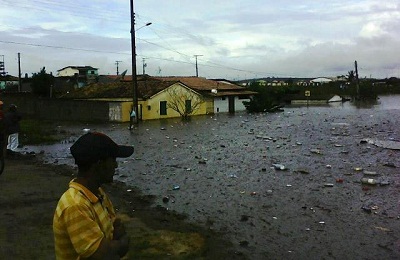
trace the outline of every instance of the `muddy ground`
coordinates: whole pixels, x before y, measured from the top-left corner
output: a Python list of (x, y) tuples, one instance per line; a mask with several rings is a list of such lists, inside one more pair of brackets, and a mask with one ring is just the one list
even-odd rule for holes
[[(400, 120), (399, 110), (366, 109), (344, 108), (334, 107), (287, 108), (283, 113), (250, 115), (246, 114), (207, 116), (195, 118), (191, 122), (183, 123), (176, 119), (172, 120), (144, 122), (132, 132), (127, 131), (127, 124), (60, 126), (60, 128), (71, 132), (71, 138), (62, 144), (49, 147), (27, 147), (26, 149), (42, 149), (45, 163), (72, 165), (72, 160), (67, 149), (83, 128), (106, 132), (119, 142), (136, 145), (134, 158), (120, 161), (117, 179), (153, 198), (152, 208), (167, 212), (175, 212), (186, 217), (185, 221), (221, 235), (215, 235), (232, 244), (233, 250), (227, 245), (220, 246), (218, 250), (226, 251), (226, 255), (208, 259), (230, 259), (225, 256), (252, 259), (400, 259), (400, 216), (399, 197), (400, 177), (399, 173), (400, 161), (397, 147), (400, 136), (399, 124)], [(373, 185), (363, 184), (359, 181), (364, 177), (374, 179), (381, 184)], [(133, 203), (133, 216), (142, 209)], [(131, 192), (124, 190), (122, 196), (129, 196)], [(386, 143), (392, 145), (391, 149), (385, 148)]]
[[(0, 259), (35, 259), (40, 260), (49, 259), (55, 259), (52, 226), (53, 215), (58, 199), (67, 188), (69, 182), (75, 173), (68, 167), (48, 165), (43, 165), (39, 159), (32, 155), (24, 156), (19, 155), (6, 159), (6, 169), (0, 177)], [(104, 187), (109, 194), (117, 211), (117, 215), (123, 220), (131, 239), (130, 250), (124, 259), (244, 259), (243, 255), (236, 251), (230, 242), (222, 239), (222, 235), (198, 225), (191, 224), (186, 221), (184, 216), (170, 212), (166, 212), (163, 208), (152, 207), (153, 196), (143, 195), (137, 190), (126, 187), (123, 183), (118, 182)]]

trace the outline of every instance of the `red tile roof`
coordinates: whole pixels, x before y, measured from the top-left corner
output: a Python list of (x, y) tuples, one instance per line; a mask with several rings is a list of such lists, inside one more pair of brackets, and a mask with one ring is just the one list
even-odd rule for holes
[[(151, 77), (147, 76), (137, 76), (138, 92), (138, 98), (143, 100), (148, 98), (157, 93), (178, 82), (179, 82), (196, 91), (204, 95), (213, 96), (224, 96), (247, 95), (252, 95), (256, 93), (249, 91), (245, 88), (225, 81), (216, 81), (198, 77)], [(110, 75), (106, 77), (115, 81), (100, 83), (96, 83), (76, 90), (64, 95), (64, 98), (126, 98), (133, 97), (133, 84), (131, 76), (125, 76), (123, 80), (117, 80), (121, 78), (119, 76)], [(216, 93), (210, 90), (217, 89)]]
[(191, 88), (198, 91), (207, 90), (211, 91), (212, 89), (223, 90), (243, 90), (244, 88), (240, 86), (233, 84), (225, 82), (219, 81), (210, 80), (202, 77), (180, 77), (172, 76), (170, 77), (154, 77), (154, 79), (162, 80), (163, 81), (179, 81)]

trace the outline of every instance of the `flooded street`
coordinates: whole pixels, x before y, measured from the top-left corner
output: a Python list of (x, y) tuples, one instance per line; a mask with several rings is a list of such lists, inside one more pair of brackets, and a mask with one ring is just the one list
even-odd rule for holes
[[(116, 178), (143, 191), (143, 193), (156, 196), (155, 204), (186, 215), (190, 221), (223, 233), (225, 237), (237, 246), (237, 251), (251, 259), (400, 259), (400, 214), (399, 199), (400, 177), (399, 171), (400, 163), (398, 144), (400, 140), (400, 97), (382, 97), (377, 104), (357, 107), (349, 103), (312, 107), (286, 107), (283, 113), (250, 115), (242, 112), (232, 116), (226, 114), (196, 117), (184, 124), (178, 119), (143, 122), (132, 133), (127, 129), (128, 124), (69, 126), (67, 130), (77, 134), (60, 144), (41, 147), (26, 147), (26, 150), (43, 151), (46, 163), (73, 164), (68, 149), (84, 128), (105, 132), (118, 142), (135, 146), (134, 158), (121, 160)], [(376, 185), (361, 184), (361, 178), (375, 179)]]

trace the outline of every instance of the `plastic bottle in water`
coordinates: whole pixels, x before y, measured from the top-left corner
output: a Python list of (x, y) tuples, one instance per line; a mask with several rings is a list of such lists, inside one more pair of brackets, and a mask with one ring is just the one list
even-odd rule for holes
[(372, 185), (376, 185), (377, 183), (378, 182), (374, 179), (370, 178), (362, 178), (361, 181), (361, 183), (366, 184)]

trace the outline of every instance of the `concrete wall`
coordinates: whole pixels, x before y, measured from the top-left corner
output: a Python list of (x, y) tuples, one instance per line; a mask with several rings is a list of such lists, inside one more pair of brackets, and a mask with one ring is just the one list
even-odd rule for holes
[[(63, 100), (59, 99), (38, 98), (30, 95), (20, 95), (1, 95), (0, 99), (4, 104), (4, 110), (8, 109), (9, 105), (13, 104), (17, 105), (19, 111), (24, 117), (28, 118), (30, 117), (39, 119), (61, 121), (76, 121), (99, 122), (106, 122), (110, 121), (110, 104), (115, 105), (111, 102), (95, 101)], [(121, 116), (112, 116), (118, 121)], [(113, 110), (119, 110), (118, 108)]]
[[(229, 112), (229, 98), (227, 97), (219, 97), (214, 99), (214, 113)], [(246, 109), (244, 105), (243, 106), (243, 101), (247, 101), (251, 100), (249, 98), (243, 99), (242, 99), (237, 96), (234, 97), (235, 101), (235, 111), (245, 111)]]

